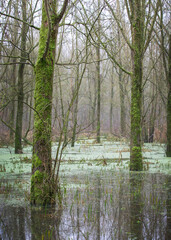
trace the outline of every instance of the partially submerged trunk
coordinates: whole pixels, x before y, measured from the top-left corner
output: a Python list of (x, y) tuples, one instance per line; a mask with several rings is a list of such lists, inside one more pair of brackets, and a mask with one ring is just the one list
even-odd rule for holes
[(47, 205), (55, 203), (55, 198), (57, 187), (54, 181), (54, 177), (52, 173), (51, 144), (51, 121), (52, 103), (53, 81), (54, 66), (55, 62), (56, 42), (57, 35), (59, 23), (65, 11), (68, 1), (66, 0), (65, 1), (60, 14), (58, 15), (55, 14), (56, 10), (56, 1), (54, 0), (51, 4), (53, 11), (49, 9), (48, 1), (44, 0), (42, 8), (42, 22), (40, 32), (39, 49), (37, 62), (35, 68), (35, 75), (36, 77), (34, 99), (35, 99), (34, 129), (34, 144), (32, 164), (31, 191), (31, 203), (38, 205)]

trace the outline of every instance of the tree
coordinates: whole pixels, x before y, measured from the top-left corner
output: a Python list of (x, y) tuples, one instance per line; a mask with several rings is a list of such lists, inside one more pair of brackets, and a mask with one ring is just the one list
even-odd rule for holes
[[(122, 26), (122, 19), (119, 19), (116, 14), (109, 2), (105, 0), (105, 1), (111, 12), (122, 34), (124, 39), (128, 45), (131, 51), (132, 67), (131, 77), (131, 122), (130, 145), (130, 170), (137, 171), (142, 170), (143, 166), (142, 161), (142, 143), (141, 139), (142, 127), (142, 96), (143, 88), (142, 84), (143, 72), (143, 61), (144, 55), (151, 40), (151, 37), (158, 10), (159, 4), (159, 0), (157, 2), (153, 12), (151, 11), (152, 3), (145, 0), (137, 0), (133, 1), (125, 0), (125, 3), (130, 24), (131, 32), (131, 40), (129, 39), (129, 35), (125, 32)], [(126, 73), (129, 71), (125, 71), (115, 58), (107, 51), (108, 54), (117, 65)], [(105, 50), (107, 50), (106, 46), (103, 45)]]
[(168, 83), (169, 89), (168, 89), (167, 106), (167, 148), (166, 153), (167, 157), (171, 157), (171, 35), (169, 35), (169, 46), (168, 63)]
[(112, 67), (111, 80), (111, 86), (110, 101), (110, 112), (109, 116), (110, 122), (110, 133), (112, 133), (113, 129), (112, 130), (113, 126), (113, 106), (114, 92), (114, 66), (112, 63)]
[[(77, 122), (78, 105), (78, 94), (79, 96), (78, 92), (75, 100), (73, 104), (73, 127), (72, 134), (71, 147), (74, 147), (76, 138)], [(75, 91), (78, 91), (79, 77), (79, 63), (76, 68), (75, 84), (74, 88), (75, 87)], [(79, 60), (79, 56), (78, 41), (78, 33), (76, 30), (76, 41), (75, 45), (76, 51), (75, 49), (76, 53), (76, 61), (78, 64)], [(77, 23), (77, 12), (75, 9), (75, 20)], [(74, 89), (73, 90), (73, 96), (74, 94)]]
[(65, 0), (59, 14), (56, 13), (56, 7), (57, 1), (55, 0), (51, 1), (47, 0), (43, 0), (42, 7), (42, 19), (40, 32), (39, 49), (37, 62), (35, 68), (35, 91), (34, 95), (35, 103), (34, 126), (34, 138), (33, 143), (34, 145), (32, 163), (31, 191), (31, 203), (36, 205), (38, 204), (42, 205), (53, 204), (55, 203), (55, 195), (58, 187), (54, 184), (54, 177), (52, 173), (51, 145), (51, 120), (52, 102), (53, 80), (54, 67), (55, 63), (56, 45), (56, 40), (58, 32), (59, 24), (65, 13), (68, 4), (68, 0)]
[[(2, 28), (2, 35), (0, 51), (2, 59), (0, 65), (3, 65), (1, 72), (1, 88), (5, 88), (3, 90), (4, 97), (1, 103), (1, 111), (9, 113), (1, 119), (3, 125), (9, 128), (10, 132), (10, 142), (15, 142), (15, 153), (21, 153), (22, 149), (21, 139), (25, 139), (27, 143), (26, 136), (29, 131), (26, 132), (25, 136), (21, 136), (27, 125), (28, 120), (25, 120), (23, 126), (23, 120), (26, 116), (29, 109), (29, 105), (28, 101), (24, 102), (25, 99), (28, 99), (29, 93), (32, 92), (32, 88), (28, 90), (29, 82), (28, 80), (34, 78), (29, 77), (30, 65), (33, 70), (34, 62), (34, 50), (37, 45), (33, 46), (33, 41), (30, 41), (30, 36), (33, 32), (32, 24), (34, 19), (35, 14), (37, 11), (37, 4), (39, 0), (35, 2), (30, 4), (25, 0), (20, 1), (16, 0), (17, 1), (6, 1), (5, 4), (0, 11), (0, 15), (4, 16), (3, 20), (5, 24)], [(4, 131), (7, 137), (8, 135), (7, 128)], [(12, 137), (15, 132), (15, 138)], [(34, 28), (38, 29), (37, 27)]]
[(27, 24), (25, 23), (27, 19), (26, 18), (26, 0), (22, 0), (22, 13), (23, 17), (22, 18), (24, 22), (22, 23), (21, 38), (21, 54), (20, 63), (18, 71), (18, 94), (17, 92), (18, 97), (17, 114), (16, 121), (15, 140), (15, 153), (21, 153), (22, 151), (22, 145), (21, 141), (22, 137), (22, 131), (23, 113), (23, 109), (24, 91), (23, 92), (24, 85), (23, 87), (24, 81), (24, 76), (25, 60), (24, 60), (26, 57), (26, 44), (28, 28)]
[(97, 55), (97, 63), (96, 67), (97, 73), (97, 143), (100, 143), (100, 124), (101, 102), (101, 84), (100, 67), (100, 40), (99, 42), (100, 34), (100, 0), (98, 0), (98, 25), (97, 29), (98, 35), (98, 40), (96, 49)]
[[(167, 157), (171, 157), (171, 35), (169, 30), (170, 18), (164, 20), (164, 6), (166, 9), (170, 8), (170, 3), (168, 2), (163, 2), (160, 0), (159, 0), (160, 6), (160, 16), (158, 13), (159, 22), (160, 34), (161, 36), (159, 37), (157, 31), (156, 33), (158, 41), (159, 46), (161, 49), (162, 56), (163, 60), (163, 65), (165, 73), (167, 88), (168, 88), (167, 95), (166, 100), (167, 98), (166, 108), (167, 128), (167, 140), (166, 153)], [(168, 45), (168, 49), (167, 47)]]

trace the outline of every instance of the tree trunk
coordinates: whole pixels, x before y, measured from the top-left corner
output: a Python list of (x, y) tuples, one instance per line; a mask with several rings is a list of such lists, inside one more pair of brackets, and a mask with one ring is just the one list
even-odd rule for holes
[(124, 94), (123, 81), (123, 76), (122, 71), (123, 70), (119, 69), (119, 82), (120, 98), (120, 124), (121, 132), (121, 136), (125, 136), (125, 113), (124, 98), (125, 98)]
[[(97, 140), (97, 143), (100, 143), (100, 120), (101, 104), (101, 85), (100, 68), (100, 44), (98, 39), (98, 45), (96, 49), (97, 53), (97, 64), (96, 68), (97, 72), (97, 138), (96, 136)], [(98, 18), (98, 35), (100, 38), (100, 15)], [(100, 12), (100, 0), (98, 0), (98, 12)]]
[[(78, 90), (79, 74), (79, 65), (77, 65), (76, 71), (75, 88), (74, 92), (77, 91), (76, 99), (75, 100), (73, 106), (73, 130), (72, 134), (71, 147), (74, 147), (76, 138), (77, 122), (78, 105), (78, 94), (79, 88)], [(78, 34), (76, 30), (76, 46), (75, 44), (76, 52), (76, 61), (78, 64), (79, 59), (78, 46)], [(77, 12), (75, 9), (75, 17), (76, 15), (75, 19), (77, 23)]]
[(114, 73), (113, 69), (114, 71), (114, 67), (112, 64), (112, 69), (111, 84), (111, 88), (110, 103), (110, 133), (112, 133), (113, 129), (113, 105), (114, 91)]
[(69, 0), (65, 0), (60, 15), (55, 15), (56, 9), (56, 0), (52, 1), (51, 4), (52, 12), (49, 8), (48, 2), (47, 0), (43, 0), (42, 11), (42, 20), (40, 32), (39, 49), (37, 62), (35, 68), (35, 75), (36, 77), (34, 97), (35, 101), (34, 128), (34, 143), (32, 165), (31, 190), (31, 204), (38, 205), (44, 205), (55, 204), (55, 196), (57, 188), (56, 184), (58, 183), (54, 184), (54, 176), (52, 176), (52, 170), (51, 147), (51, 122), (52, 102), (53, 82), (54, 66), (55, 62), (56, 42), (57, 35), (59, 23), (62, 18)]
[[(73, 108), (74, 106), (73, 112), (74, 110), (73, 115), (74, 115), (73, 118), (74, 123), (73, 128), (72, 139), (71, 143), (71, 147), (74, 147), (76, 136), (77, 123), (77, 119), (78, 105), (78, 92), (77, 94), (74, 105)], [(77, 82), (78, 80), (78, 75), (76, 80)], [(78, 88), (77, 86), (76, 86), (77, 91), (76, 89), (77, 92)], [(77, 75), (79, 74), (78, 72)], [(79, 66), (78, 67), (79, 69)]]
[(167, 108), (167, 148), (166, 153), (167, 157), (171, 157), (171, 35), (169, 35), (169, 53), (168, 66), (169, 64), (168, 73), (168, 81), (169, 89), (168, 93)]
[[(18, 73), (18, 93), (17, 112), (16, 122), (15, 139), (15, 153), (21, 153), (22, 151), (22, 145), (21, 141), (22, 137), (22, 127), (23, 109), (24, 92), (23, 88), (24, 76), (24, 71), (25, 65), (24, 60), (26, 53), (25, 54), (26, 48), (26, 37), (28, 29), (28, 27), (24, 22), (22, 23), (21, 40), (21, 56), (19, 68)], [(26, 18), (26, 0), (22, 0), (22, 9), (23, 21), (24, 21), (28, 20)]]
[(52, 102), (53, 82), (54, 64), (55, 58), (56, 42), (57, 30), (52, 26), (52, 31), (50, 34), (50, 42), (48, 52), (46, 58), (44, 58), (44, 51), (46, 47), (47, 37), (48, 31), (47, 16), (43, 0), (42, 15), (42, 23), (40, 32), (39, 49), (38, 58), (35, 69), (36, 82), (35, 83), (35, 91), (34, 95), (35, 103), (34, 126), (34, 143), (33, 158), (32, 167), (31, 190), (31, 203), (43, 205), (50, 204), (55, 198), (53, 189), (50, 180), (52, 164), (51, 155), (51, 120)]
[(141, 121), (142, 109), (141, 111), (142, 105), (141, 107), (142, 99), (142, 64), (143, 58), (142, 54), (143, 54), (142, 48), (143, 38), (143, 32), (142, 28), (143, 28), (142, 20), (141, 3), (137, 0), (136, 0), (135, 5), (134, 18), (132, 26), (132, 40), (133, 44), (132, 57), (133, 70), (131, 82), (131, 126), (130, 147), (130, 170), (137, 171), (142, 170), (143, 168), (142, 159), (141, 138)]
[[(12, 82), (13, 88), (12, 92), (13, 100), (11, 104), (12, 105), (11, 108), (10, 125), (13, 129), (15, 126), (15, 91), (14, 87), (15, 89), (16, 79), (16, 63), (15, 65), (16, 60), (15, 57), (13, 61), (14, 63), (12, 73)], [(14, 132), (11, 128), (10, 130), (10, 139), (13, 139), (14, 135)]]
[[(119, 84), (120, 100), (120, 122), (121, 136), (124, 136), (125, 134), (125, 111), (124, 100), (125, 96), (124, 95), (123, 78), (123, 72), (121, 68), (119, 68)], [(121, 42), (120, 35), (120, 31), (118, 28), (118, 45), (119, 49), (121, 49)], [(119, 51), (119, 61), (120, 65), (122, 65), (121, 52), (122, 51)]]
[(93, 99), (92, 106), (92, 120), (91, 118), (92, 124), (92, 130), (95, 131), (96, 130), (95, 121), (96, 112), (97, 98), (97, 86), (96, 79), (93, 78), (94, 88), (94, 96), (91, 98)]

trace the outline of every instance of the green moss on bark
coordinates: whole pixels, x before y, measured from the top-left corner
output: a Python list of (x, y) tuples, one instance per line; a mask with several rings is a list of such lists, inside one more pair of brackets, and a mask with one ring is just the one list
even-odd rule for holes
[(40, 170), (36, 170), (34, 174), (32, 174), (31, 181), (31, 204), (34, 205), (36, 204), (37, 205), (45, 206), (55, 204), (55, 194), (52, 187), (53, 185), (54, 184), (49, 181), (49, 178), (45, 172), (41, 172)]
[(31, 204), (34, 205), (39, 205), (43, 206), (53, 204), (55, 203), (55, 198), (54, 183), (52, 178), (51, 180), (51, 176), (47, 173), (46, 168), (46, 167), (42, 162), (39, 157), (35, 154), (33, 155), (32, 164), (32, 168), (31, 187)]
[(132, 36), (132, 42), (133, 47), (132, 54), (132, 62), (133, 66), (132, 68), (133, 70), (131, 82), (131, 127), (130, 148), (130, 170), (137, 171), (139, 171), (143, 169), (142, 164), (142, 159), (141, 138), (141, 134), (142, 130), (141, 126), (142, 104), (142, 71), (143, 63), (142, 65), (143, 59), (143, 32), (142, 28), (143, 28), (141, 16), (142, 12), (138, 1), (136, 3), (136, 13), (135, 18), (133, 23)]
[[(52, 174), (51, 144), (51, 120), (52, 104), (53, 82), (53, 78), (55, 58), (56, 37), (57, 35), (56, 29), (54, 25), (55, 18), (56, 17), (52, 18), (51, 26), (52, 30), (50, 33), (50, 38), (48, 38), (49, 30), (49, 26), (43, 1), (42, 16), (42, 23), (40, 31), (39, 49), (37, 62), (35, 68), (35, 74), (36, 78), (34, 98), (35, 102), (34, 127), (34, 143), (33, 156), (32, 167), (31, 190), (31, 203), (37, 205), (45, 205), (52, 204), (55, 200), (55, 190), (53, 180), (51, 176)], [(48, 39), (50, 41), (47, 50), (46, 56), (43, 55), (46, 51), (47, 43)]]
[(130, 163), (130, 170), (133, 171), (139, 171), (143, 169), (142, 156), (142, 151), (141, 146), (137, 147), (135, 145), (132, 149), (132, 161)]

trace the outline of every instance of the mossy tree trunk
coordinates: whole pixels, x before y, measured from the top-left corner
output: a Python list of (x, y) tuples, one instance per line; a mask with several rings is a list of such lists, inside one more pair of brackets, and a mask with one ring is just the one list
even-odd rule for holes
[(130, 148), (130, 170), (142, 170), (143, 166), (142, 161), (141, 136), (141, 127), (142, 105), (142, 77), (143, 71), (142, 73), (143, 63), (143, 26), (144, 26), (142, 13), (143, 13), (141, 1), (136, 0), (134, 5), (133, 18), (134, 18), (132, 24), (132, 47), (133, 45), (132, 52), (132, 67), (131, 90), (131, 125)]
[[(132, 44), (131, 45), (132, 66), (131, 87), (131, 123), (130, 146), (130, 170), (135, 171), (140, 171), (143, 169), (142, 156), (142, 136), (141, 138), (142, 130), (142, 95), (143, 89), (142, 85), (143, 71), (143, 60), (144, 54), (151, 40), (151, 37), (159, 6), (159, 0), (157, 2), (155, 8), (153, 5), (154, 12), (152, 18), (149, 10), (148, 16), (146, 16), (146, 11), (152, 7), (150, 2), (143, 0), (135, 0), (134, 3), (130, 1), (128, 6), (128, 1), (126, 0), (127, 6), (127, 10), (131, 25)], [(149, 21), (149, 19), (150, 18), (153, 20)]]
[[(21, 56), (20, 63), (18, 71), (18, 91), (17, 96), (18, 94), (17, 111), (16, 121), (15, 140), (15, 153), (21, 153), (22, 151), (22, 141), (21, 143), (22, 135), (22, 127), (23, 109), (24, 91), (23, 87), (24, 81), (24, 74), (25, 62), (24, 58), (26, 57), (26, 39), (28, 28), (27, 24), (23, 22), (22, 24), (21, 37)], [(26, 20), (26, 0), (22, 0), (22, 17), (25, 22)]]
[(54, 183), (54, 177), (52, 174), (51, 144), (51, 121), (52, 103), (53, 81), (56, 47), (56, 41), (58, 30), (59, 23), (63, 16), (65, 12), (68, 2), (68, 0), (64, 1), (62, 9), (58, 15), (56, 13), (56, 0), (51, 1), (43, 0), (42, 11), (42, 20), (40, 32), (39, 49), (37, 62), (35, 68), (35, 75), (36, 77), (34, 97), (35, 101), (34, 128), (34, 144), (32, 164), (31, 191), (31, 204), (38, 205), (47, 205), (55, 203), (55, 196), (57, 187)]
[(168, 92), (167, 109), (167, 149), (166, 153), (167, 157), (171, 157), (171, 35), (169, 35), (169, 48), (168, 65), (168, 84), (169, 88)]
[[(132, 74), (123, 68), (113, 56), (112, 57), (113, 61), (127, 74), (131, 75), (131, 122), (130, 145), (130, 170), (137, 171), (142, 170), (143, 166), (142, 161), (141, 132), (142, 132), (142, 91), (143, 63), (143, 58), (148, 46), (150, 42), (159, 7), (159, 0), (155, 4), (150, 1), (144, 0), (136, 0), (132, 1), (126, 0), (124, 2), (126, 7), (128, 19), (129, 19), (131, 27), (131, 43), (130, 40), (129, 33), (127, 37), (127, 35), (122, 24), (112, 7), (107, 0), (105, 2), (109, 8), (123, 36), (131, 51), (132, 63)], [(120, 4), (119, 0), (116, 2)], [(103, 45), (106, 50), (108, 49)], [(108, 50), (107, 52), (110, 56)], [(153, 11), (150, 10), (153, 9)]]

